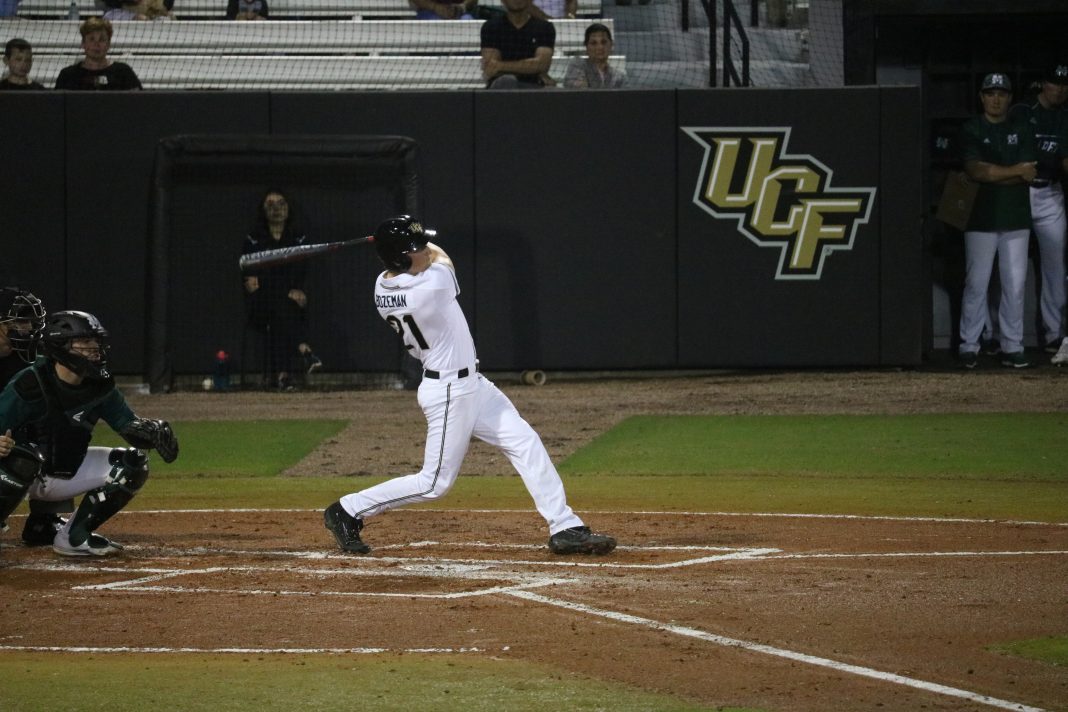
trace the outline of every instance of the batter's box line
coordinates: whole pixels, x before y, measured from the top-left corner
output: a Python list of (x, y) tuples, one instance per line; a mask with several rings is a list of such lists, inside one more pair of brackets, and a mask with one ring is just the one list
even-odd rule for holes
[[(162, 552), (167, 555), (180, 556), (212, 555), (249, 557), (256, 556), (302, 558), (312, 560), (334, 560), (347, 561), (356, 564), (398, 564), (422, 562), (449, 565), (481, 565), (489, 567), (514, 566), (573, 568), (657, 570), (681, 568), (723, 561), (763, 558), (783, 550), (776, 548), (684, 547), (680, 550), (723, 551), (727, 553), (656, 564), (624, 563), (610, 559), (602, 559), (595, 561), (579, 561), (572, 559), (540, 560), (478, 559), (421, 556), (405, 557), (372, 556), (364, 557), (318, 551), (256, 550), (213, 549), (206, 547), (183, 549), (159, 547), (147, 548), (132, 545), (125, 548), (129, 551)], [(622, 550), (642, 552), (655, 551), (679, 551), (679, 547), (626, 547)], [(426, 548), (431, 545), (475, 548), (471, 543), (451, 543), (419, 542), (419, 548)], [(378, 546), (376, 550), (409, 548), (407, 544)]]
[(504, 646), (494, 649), (471, 647), (447, 648), (376, 648), (372, 647), (352, 648), (236, 648), (152, 647), (113, 646), (34, 646), (4, 645), (0, 644), (0, 651), (23, 652), (104, 653), (167, 654), (183, 653), (202, 654), (244, 654), (249, 655), (272, 654), (352, 654), (356, 655), (389, 653), (402, 654), (449, 654), (507, 652), (512, 646)]
[[(448, 600), (510, 593), (521, 590), (575, 584), (575, 580), (557, 577), (515, 575), (507, 584), (490, 586), (476, 590), (447, 593), (364, 591), (350, 591), (262, 589), (222, 588), (202, 586), (180, 586), (146, 585), (169, 579), (193, 575), (238, 574), (284, 574), (322, 578), (330, 576), (410, 578), (419, 577), (458, 580), (478, 580), (482, 578), (469, 568), (455, 569), (440, 566), (423, 567), (418, 570), (371, 571), (353, 568), (339, 569), (241, 566), (175, 569), (142, 577), (105, 583), (74, 585), (70, 588), (74, 591), (92, 591), (237, 595), (304, 596), (412, 598)], [(108, 572), (139, 573), (134, 570), (86, 566), (74, 570), (84, 573), (98, 573), (104, 570)], [(53, 567), (46, 564), (23, 565), (18, 568), (43, 571), (54, 571)], [(56, 567), (71, 572), (69, 567)]]

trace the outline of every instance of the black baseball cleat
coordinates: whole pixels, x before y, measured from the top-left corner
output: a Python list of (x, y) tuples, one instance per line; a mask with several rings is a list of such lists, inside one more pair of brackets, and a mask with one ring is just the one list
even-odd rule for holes
[(332, 532), (339, 546), (343, 550), (351, 553), (366, 554), (371, 551), (371, 547), (361, 540), (360, 533), (364, 525), (362, 519), (353, 517), (347, 513), (338, 501), (329, 506), (324, 512), (324, 526)]
[(556, 554), (593, 554), (602, 555), (610, 553), (616, 546), (616, 540), (612, 537), (602, 534), (592, 532), (588, 526), (577, 526), (557, 532), (549, 538), (549, 549)]
[(58, 514), (48, 513), (31, 512), (27, 517), (22, 531), (21, 538), (25, 546), (33, 547), (38, 546), (52, 546), (56, 534), (65, 524), (66, 520)]

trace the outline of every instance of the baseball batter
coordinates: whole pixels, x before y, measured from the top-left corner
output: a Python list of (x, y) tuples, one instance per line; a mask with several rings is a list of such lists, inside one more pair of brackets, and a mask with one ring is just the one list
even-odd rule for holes
[(1031, 131), (1027, 125), (1009, 118), (1008, 112), (1012, 96), (1011, 80), (1004, 73), (992, 73), (985, 76), (979, 93), (984, 112), (963, 124), (960, 141), (962, 158), (967, 175), (980, 185), (964, 236), (966, 274), (960, 321), (960, 361), (965, 368), (975, 368), (987, 310), (987, 291), (996, 255), (998, 261), (1001, 290), (998, 313), (1002, 365), (1022, 369), (1030, 365), (1024, 353), (1023, 338), (1024, 295), (1031, 217), (1028, 186), (1036, 177), (1036, 158)]
[(1044, 334), (1045, 350), (1050, 353), (1056, 352), (1065, 335), (1064, 326), (1066, 295), (1065, 272), (1066, 218), (1064, 193), (1061, 182), (1064, 175), (1062, 168), (1062, 156), (1068, 136), (1068, 114), (1064, 110), (1065, 101), (1068, 97), (1068, 63), (1055, 65), (1044, 77), (1040, 91), (1032, 103), (1017, 104), (1010, 112), (1010, 117), (1026, 122), (1031, 128), (1037, 153), (1037, 176), (1030, 186), (1030, 202), (1032, 217), (1032, 228), (1038, 245), (1041, 280), (1039, 307)]
[(494, 384), (479, 373), (474, 343), (457, 298), (460, 291), (452, 262), (441, 248), (427, 241), (435, 233), (425, 230), (414, 218), (404, 215), (387, 220), (376, 229), (373, 243), (386, 269), (377, 279), (373, 299), (381, 316), (400, 335), (407, 350), (423, 364), (423, 379), (418, 390), (418, 400), (428, 423), (423, 467), (418, 473), (400, 477), (343, 497), (324, 511), (324, 521), (342, 550), (365, 555), (371, 548), (359, 538), (366, 519), (394, 508), (435, 500), (445, 495), (455, 483), (472, 436), (500, 448), (515, 467), (549, 528), (549, 549), (556, 554), (607, 554), (617, 545), (612, 537), (592, 532), (567, 504), (563, 484), (537, 433), (519, 414), (512, 403)]

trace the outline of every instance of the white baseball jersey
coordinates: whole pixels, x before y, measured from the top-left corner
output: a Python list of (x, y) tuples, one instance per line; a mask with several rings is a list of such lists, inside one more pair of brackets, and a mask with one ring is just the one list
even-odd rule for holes
[(425, 371), (417, 396), (427, 422), (427, 437), (422, 468), (418, 473), (397, 477), (339, 499), (348, 515), (367, 519), (397, 507), (432, 501), (446, 495), (457, 479), (472, 436), (501, 449), (521, 477), (552, 534), (584, 524), (567, 503), (562, 481), (538, 435), (494, 384), (477, 371), (473, 339), (458, 301), (459, 288), (453, 267), (435, 262), (419, 274), (380, 275), (375, 284), (375, 304), (381, 316), (400, 334), (410, 353), (422, 361)]
[(401, 337), (410, 354), (422, 362), (425, 369), (442, 372), (474, 367), (476, 358), (474, 343), (466, 319), (456, 299), (460, 291), (453, 268), (440, 263), (432, 263), (428, 269), (417, 275), (404, 273), (389, 278), (384, 271), (378, 278), (375, 287), (375, 303), (379, 313)]

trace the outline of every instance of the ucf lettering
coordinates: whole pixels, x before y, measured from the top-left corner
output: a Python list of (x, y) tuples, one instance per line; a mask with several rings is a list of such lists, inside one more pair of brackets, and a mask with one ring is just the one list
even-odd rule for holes
[(758, 246), (780, 248), (780, 259), (775, 279), (820, 279), (825, 257), (833, 250), (851, 250), (858, 226), (868, 222), (876, 188), (845, 188), (832, 186), (833, 171), (811, 155), (791, 155), (786, 152), (791, 128), (701, 128), (683, 127), (684, 131), (705, 149), (704, 161), (695, 192), (694, 203), (715, 217), (735, 220), (741, 233)]

